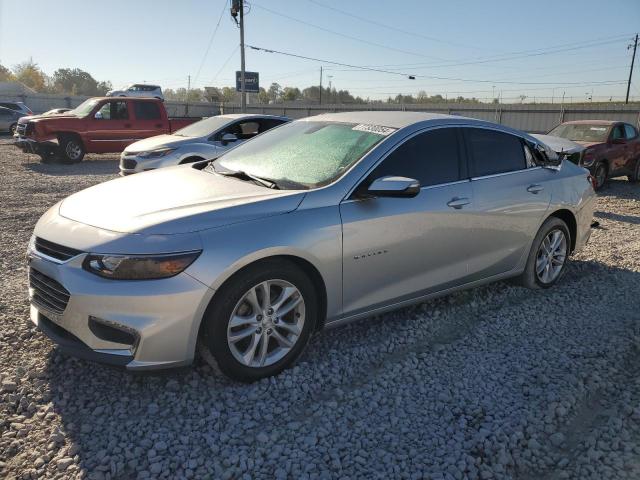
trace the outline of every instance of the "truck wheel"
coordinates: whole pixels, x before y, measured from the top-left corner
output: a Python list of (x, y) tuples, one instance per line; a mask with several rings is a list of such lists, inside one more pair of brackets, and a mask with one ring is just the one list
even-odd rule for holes
[(66, 136), (59, 139), (61, 159), (62, 163), (69, 164), (78, 163), (82, 161), (85, 154), (84, 147), (80, 139), (74, 136)]
[(639, 157), (636, 161), (633, 173), (630, 175), (628, 175), (628, 181), (632, 183), (636, 183), (640, 182), (640, 159)]

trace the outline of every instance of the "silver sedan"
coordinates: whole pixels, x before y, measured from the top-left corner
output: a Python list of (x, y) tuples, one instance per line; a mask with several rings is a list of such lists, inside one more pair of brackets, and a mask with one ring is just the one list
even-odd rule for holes
[(181, 129), (171, 134), (160, 135), (144, 139), (129, 145), (122, 153), (120, 159), (120, 172), (122, 176), (154, 169), (216, 158), (226, 151), (255, 136), (291, 120), (287, 117), (267, 115), (249, 114), (227, 114), (204, 119)]
[(234, 149), (214, 161), (174, 167), (103, 183), (75, 194), (52, 207), (38, 222), (28, 252), (32, 320), (66, 352), (136, 370), (188, 365), (194, 358), (197, 344), (214, 357), (221, 370), (233, 378), (249, 381), (276, 374), (299, 358), (313, 332), (459, 290), (510, 277), (531, 288), (551, 288), (562, 276), (569, 256), (589, 240), (595, 197), (588, 171), (559, 157), (550, 148), (527, 134), (485, 121), (414, 112), (358, 112), (321, 115), (288, 123)]

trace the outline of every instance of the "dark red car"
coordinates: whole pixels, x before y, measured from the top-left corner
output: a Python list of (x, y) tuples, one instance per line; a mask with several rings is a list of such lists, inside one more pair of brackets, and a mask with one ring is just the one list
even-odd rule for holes
[(550, 131), (548, 135), (568, 139), (585, 147), (581, 154), (573, 157), (578, 164), (590, 170), (596, 181), (596, 189), (601, 188), (609, 178), (622, 176), (626, 175), (631, 182), (640, 182), (640, 138), (637, 128), (627, 123), (615, 121), (599, 120), (580, 120), (562, 123)]
[(201, 119), (199, 118), (169, 118), (163, 102), (154, 98), (137, 98), (133, 97), (121, 98), (90, 98), (74, 109), (61, 115), (45, 115), (24, 117), (19, 120), (14, 137), (16, 145), (24, 151), (37, 154), (45, 161), (58, 155), (64, 163), (73, 163), (80, 162), (86, 153), (111, 153), (123, 151), (129, 144), (148, 137), (171, 133)]

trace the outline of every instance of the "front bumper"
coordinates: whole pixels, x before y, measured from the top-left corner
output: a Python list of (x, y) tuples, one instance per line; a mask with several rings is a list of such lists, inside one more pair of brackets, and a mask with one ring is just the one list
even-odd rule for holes
[(50, 152), (53, 150), (58, 148), (58, 143), (54, 141), (39, 142), (33, 139), (24, 136), (20, 136), (16, 134), (14, 137), (14, 145), (21, 149), (25, 153), (41, 154), (46, 152)]
[(142, 158), (134, 154), (127, 154), (123, 152), (120, 157), (119, 167), (121, 176), (125, 176), (133, 174), (165, 167), (179, 165), (181, 160), (179, 155), (172, 153), (160, 158)]
[[(82, 262), (86, 254), (80, 254), (65, 262), (58, 262), (32, 251), (29, 255), (29, 269), (35, 271), (34, 278), (39, 274), (50, 280), (53, 287), (67, 292), (68, 300), (63, 309), (51, 308), (38, 297), (38, 285), (30, 280), (29, 295), (31, 306), (31, 320), (65, 352), (90, 360), (125, 367), (131, 370), (162, 369), (188, 365), (193, 361), (200, 322), (213, 293), (211, 289), (184, 272), (174, 277), (160, 280), (132, 281), (117, 281), (101, 278), (82, 269)], [(106, 329), (98, 330), (95, 325), (107, 325)], [(118, 337), (117, 332), (126, 332)]]

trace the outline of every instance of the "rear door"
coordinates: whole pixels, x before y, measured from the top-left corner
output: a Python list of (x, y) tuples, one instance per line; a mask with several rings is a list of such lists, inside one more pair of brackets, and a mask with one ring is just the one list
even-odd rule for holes
[(132, 136), (138, 139), (146, 138), (168, 132), (168, 125), (163, 117), (159, 102), (155, 101), (135, 100), (131, 102), (133, 107), (134, 120), (132, 130)]
[(10, 126), (14, 121), (14, 116), (11, 111), (7, 110), (0, 109), (0, 130), (1, 132), (5, 132), (9, 130)]
[(608, 176), (613, 177), (625, 173), (627, 160), (628, 148), (628, 144), (625, 131), (623, 124), (616, 124), (612, 129), (609, 136), (608, 146), (606, 154), (606, 160), (608, 161), (609, 169)]
[(456, 128), (449, 127), (424, 131), (408, 139), (389, 154), (362, 183), (359, 189), (365, 190), (373, 180), (386, 176), (402, 176), (419, 180), (421, 184), (421, 192), (415, 198), (392, 198), (388, 197), (362, 198), (355, 195), (341, 202), (340, 209), (343, 226), (343, 307), (345, 315), (355, 314), (381, 304), (398, 302), (464, 283), (468, 273), (467, 243), (472, 239), (469, 228), (472, 193), (461, 151), (459, 133)]
[(89, 150), (99, 153), (116, 152), (122, 151), (129, 144), (137, 140), (132, 131), (132, 121), (127, 100), (112, 100), (102, 104), (92, 118), (88, 119), (87, 124), (87, 133), (86, 137), (89, 142)]
[(640, 141), (637, 130), (631, 124), (624, 124), (626, 143), (625, 172), (628, 175), (632, 174), (635, 170), (636, 163), (640, 158)]
[(520, 137), (494, 129), (470, 127), (463, 129), (470, 161), (471, 183), (473, 194), (473, 235), (468, 243), (469, 253), (472, 257), (470, 261), (470, 274), (476, 279), (489, 277), (510, 271), (515, 268), (522, 256), (528, 253), (529, 246), (547, 212), (551, 199), (554, 179), (559, 172), (537, 166), (532, 153)]

